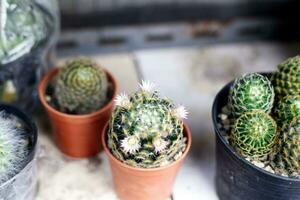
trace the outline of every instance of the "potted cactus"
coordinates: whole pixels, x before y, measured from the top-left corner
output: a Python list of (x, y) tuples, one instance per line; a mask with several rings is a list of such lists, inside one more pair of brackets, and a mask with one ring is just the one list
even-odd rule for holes
[(226, 85), (217, 95), (214, 102), (212, 112), (214, 127), (216, 135), (216, 148), (217, 168), (216, 185), (218, 195), (220, 199), (229, 200), (275, 199), (276, 200), (299, 199), (300, 189), (300, 150), (299, 145), (300, 131), (299, 127), (300, 121), (300, 57), (296, 56), (287, 60), (278, 66), (278, 70), (271, 74), (256, 74), (258, 73), (247, 74)]
[(50, 118), (54, 131), (55, 139), (60, 150), (68, 156), (80, 158), (93, 156), (99, 153), (101, 149), (101, 132), (105, 124), (109, 119), (113, 105), (113, 100), (116, 94), (117, 88), (117, 84), (115, 78), (108, 72), (89, 59), (80, 59), (69, 61), (62, 69), (55, 69), (48, 72), (40, 83), (39, 88), (39, 96), (42, 103), (46, 109)]
[(175, 107), (174, 103), (169, 99), (160, 97), (159, 93), (154, 89), (154, 85), (148, 82), (143, 82), (140, 86), (140, 90), (130, 96), (123, 93), (116, 97), (116, 105), (111, 118), (105, 129), (103, 129), (102, 140), (105, 151), (109, 158), (110, 164), (112, 171), (115, 188), (120, 199), (125, 200), (165, 200), (169, 198), (171, 194), (176, 175), (186, 156), (190, 148), (191, 142), (191, 135), (188, 126), (182, 121), (187, 117), (187, 112), (183, 106)]
[(1, 199), (10, 200), (33, 200), (36, 193), (37, 185), (36, 162), (34, 158), (37, 140), (37, 134), (36, 127), (28, 117), (17, 109), (13, 107), (1, 104), (0, 105), (0, 195)]

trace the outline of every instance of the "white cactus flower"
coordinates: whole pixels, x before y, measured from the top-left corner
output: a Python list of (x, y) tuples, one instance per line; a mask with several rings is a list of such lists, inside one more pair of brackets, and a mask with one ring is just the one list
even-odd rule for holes
[(145, 81), (143, 79), (141, 84), (139, 84), (140, 89), (143, 91), (151, 93), (154, 92), (154, 91), (156, 87), (157, 86), (153, 83), (149, 81)]
[(141, 147), (139, 138), (137, 136), (133, 135), (129, 136), (125, 138), (121, 141), (121, 146), (124, 152), (126, 153), (133, 154), (137, 152), (140, 148)]
[(187, 119), (188, 111), (186, 109), (183, 105), (181, 105), (179, 106), (173, 110), (173, 115), (180, 119)]
[(153, 139), (152, 143), (155, 149), (155, 152), (158, 153), (162, 152), (167, 147), (168, 143), (168, 142), (159, 137), (157, 137)]
[(118, 97), (115, 98), (115, 102), (116, 106), (125, 107), (125, 108), (129, 106), (130, 104), (129, 96), (124, 92), (122, 93), (116, 96)]

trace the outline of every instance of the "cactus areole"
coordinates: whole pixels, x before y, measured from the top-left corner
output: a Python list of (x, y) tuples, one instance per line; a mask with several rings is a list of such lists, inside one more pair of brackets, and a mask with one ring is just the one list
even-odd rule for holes
[(112, 115), (109, 126), (108, 135), (108, 146), (112, 153), (116, 158), (133, 167), (150, 168), (154, 168), (167, 165), (180, 157), (186, 146), (186, 139), (183, 134), (183, 123), (182, 119), (186, 118), (187, 112), (183, 106), (175, 107), (174, 103), (169, 99), (160, 97), (157, 91), (154, 90), (154, 85), (148, 82), (144, 82), (140, 85), (141, 90), (129, 96), (123, 93), (116, 98), (116, 107)]

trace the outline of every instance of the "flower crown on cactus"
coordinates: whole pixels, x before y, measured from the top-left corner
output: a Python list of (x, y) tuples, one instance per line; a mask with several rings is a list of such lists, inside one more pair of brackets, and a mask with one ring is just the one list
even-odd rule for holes
[(186, 118), (188, 113), (183, 105), (176, 107), (170, 99), (165, 98), (161, 98), (156, 90), (154, 84), (146, 81), (143, 81), (140, 85), (140, 90), (130, 96), (122, 92), (116, 99), (116, 107), (113, 113), (109, 124), (108, 137), (108, 146), (114, 156), (125, 163), (131, 166), (145, 168), (153, 168), (167, 165), (180, 157), (186, 146), (186, 139), (183, 134), (183, 122), (182, 120)]
[(246, 112), (249, 112), (255, 110), (261, 110), (266, 113), (270, 113), (273, 105), (274, 97), (274, 92), (271, 83), (268, 78), (264, 76), (257, 73), (249, 73), (251, 74), (246, 74), (241, 77), (236, 79), (230, 90), (229, 99), (229, 105), (231, 109), (234, 116), (237, 117)]
[(274, 147), (277, 141), (277, 126), (275, 121), (269, 115), (262, 111), (258, 110), (242, 114), (235, 122), (234, 126), (232, 130), (231, 137), (233, 145), (237, 151), (241, 154), (252, 158), (253, 159), (262, 160), (266, 160), (269, 155), (274, 152)]
[(106, 103), (107, 99), (108, 82), (106, 74), (104, 70), (94, 63), (89, 59), (76, 59), (66, 64), (66, 66), (61, 69), (54, 85), (55, 93), (59, 106), (62, 111), (78, 114), (87, 114), (96, 111)]
[(276, 97), (280, 99), (287, 95), (296, 95), (294, 94), (300, 95), (300, 56), (296, 56), (288, 59), (284, 62), (282, 64), (278, 65), (278, 70), (272, 75), (271, 79), (273, 86), (274, 84), (274, 88), (276, 95)]
[(23, 129), (19, 126), (21, 126), (20, 122), (14, 116), (10, 116), (2, 110), (0, 113), (0, 185), (6, 181), (20, 171), (22, 167), (22, 163), (25, 157), (28, 153), (27, 147), (28, 143), (24, 136)]

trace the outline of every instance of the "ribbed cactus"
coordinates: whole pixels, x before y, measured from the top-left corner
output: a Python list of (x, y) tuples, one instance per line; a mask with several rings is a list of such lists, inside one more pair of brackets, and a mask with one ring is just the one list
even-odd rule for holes
[(131, 95), (130, 97), (125, 94), (119, 95), (116, 100), (116, 107), (111, 117), (108, 135), (108, 146), (115, 157), (127, 164), (131, 166), (145, 168), (153, 168), (166, 165), (177, 159), (182, 153), (186, 146), (186, 139), (183, 134), (183, 123), (182, 118), (186, 118), (187, 113), (183, 106), (175, 107), (171, 100), (159, 96), (158, 92), (153, 90), (153, 84), (144, 81), (141, 85), (141, 90)]
[(278, 159), (276, 164), (285, 170), (288, 174), (292, 175), (296, 172), (299, 176), (300, 170), (300, 116), (294, 118), (291, 122), (291, 123), (287, 124), (284, 127), (281, 132), (282, 138), (281, 144), (282, 142), (281, 150), (279, 154), (280, 159)]
[(64, 67), (60, 71), (54, 86), (55, 92), (55, 97), (56, 97), (61, 110), (65, 112), (77, 114), (87, 114), (96, 111), (100, 108), (106, 103), (107, 99), (108, 82), (105, 71), (97, 65), (88, 59), (77, 59), (70, 62)]
[(28, 143), (24, 138), (23, 130), (21, 129), (20, 124), (14, 117), (7, 116), (7, 114), (2, 111), (0, 114), (0, 184), (6, 181), (17, 173), (23, 167), (21, 164), (24, 158), (28, 151), (27, 147)]
[(271, 110), (273, 105), (274, 97), (274, 92), (271, 83), (268, 78), (262, 75), (255, 73), (246, 74), (241, 77), (236, 79), (230, 90), (229, 99), (229, 105), (234, 116), (237, 117), (246, 112), (249, 112), (255, 110), (261, 110), (268, 114)]
[(276, 123), (269, 115), (262, 111), (251, 111), (253, 112), (248, 112), (241, 115), (235, 122), (234, 126), (232, 130), (231, 137), (232, 143), (236, 150), (242, 155), (258, 160), (266, 160), (267, 156), (271, 154), (275, 150), (274, 147), (278, 139), (277, 134), (277, 127)]
[(282, 128), (283, 125), (288, 124), (289, 124), (294, 117), (299, 116), (300, 116), (300, 95), (288, 95), (281, 99), (275, 107), (274, 109), (274, 113), (277, 123), (280, 128)]
[(43, 16), (42, 11), (39, 6), (35, 5), (34, 1), (22, 0), (0, 0), (0, 7), (1, 11), (0, 24), (0, 63), (4, 64), (12, 61), (29, 52), (35, 44), (45, 38), (48, 28), (46, 24), (46, 18)]
[(274, 89), (277, 97), (280, 99), (287, 95), (296, 95), (294, 94), (300, 95), (300, 56), (295, 56), (297, 57), (290, 58), (278, 66), (278, 71), (273, 74), (271, 79), (274, 86)]

